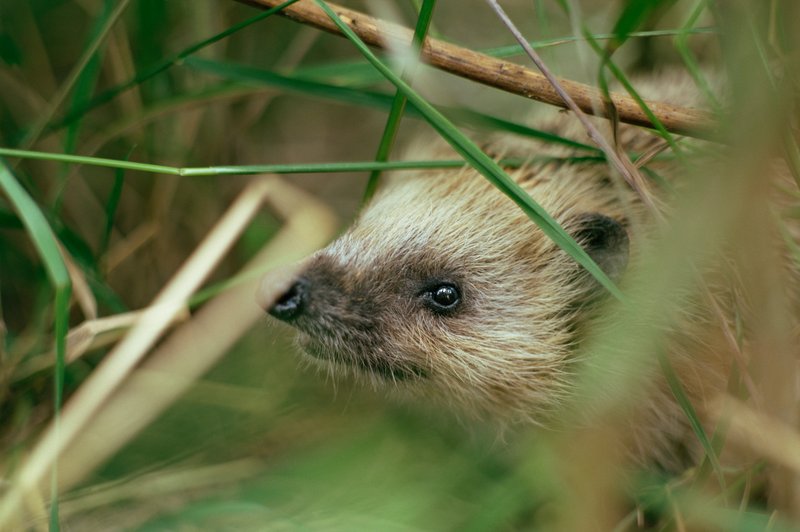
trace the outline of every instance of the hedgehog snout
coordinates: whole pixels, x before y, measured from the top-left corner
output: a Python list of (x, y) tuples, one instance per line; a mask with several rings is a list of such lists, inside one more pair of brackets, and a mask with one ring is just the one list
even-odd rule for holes
[(304, 278), (300, 278), (292, 284), (286, 292), (279, 296), (277, 300), (267, 311), (271, 316), (286, 322), (290, 322), (299, 317), (305, 310), (307, 306), (309, 291), (308, 281)]
[(262, 279), (256, 295), (256, 302), (263, 310), (281, 321), (290, 322), (301, 316), (306, 310), (308, 306), (310, 286), (307, 278), (304, 274), (306, 267), (305, 261), (297, 263), (274, 270), (266, 274)]

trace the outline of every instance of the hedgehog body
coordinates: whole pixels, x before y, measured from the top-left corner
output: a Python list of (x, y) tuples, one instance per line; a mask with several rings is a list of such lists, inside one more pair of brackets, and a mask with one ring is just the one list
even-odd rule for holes
[[(385, 178), (377, 193), (347, 233), (303, 263), (300, 274), (289, 281), (277, 303), (265, 303), (272, 314), (298, 328), (298, 344), (317, 363), (332, 372), (352, 372), (376, 384), (438, 401), (462, 415), (512, 424), (521, 422), (547, 425), (574, 393), (588, 332), (603, 320), (604, 289), (518, 208), (472, 168), (397, 173)], [(522, 167), (505, 169), (582, 246), (613, 280), (625, 282), (625, 270), (635, 265), (655, 222), (635, 193), (612, 176), (605, 162), (572, 161), (576, 148), (505, 137), (491, 139), (481, 146), (492, 157), (529, 159)], [(692, 294), (666, 334), (668, 354), (691, 399), (698, 405), (725, 389), (733, 348), (725, 334), (733, 317), (713, 312), (698, 294)], [(663, 378), (655, 376), (646, 397), (631, 417), (629, 449), (634, 460), (654, 462), (674, 470), (701, 456), (698, 442)], [(648, 131), (621, 125), (618, 139), (629, 152), (645, 153), (663, 141)], [(556, 112), (539, 122), (541, 128), (568, 138), (586, 137), (572, 116)], [(650, 83), (650, 97), (682, 104), (689, 83), (658, 79)], [(452, 150), (441, 140), (412, 148), (415, 159), (454, 158)], [(736, 288), (712, 280), (714, 296), (731, 303)], [(667, 180), (679, 178), (675, 162), (650, 163)], [(265, 291), (275, 292), (274, 280), (266, 280)]]

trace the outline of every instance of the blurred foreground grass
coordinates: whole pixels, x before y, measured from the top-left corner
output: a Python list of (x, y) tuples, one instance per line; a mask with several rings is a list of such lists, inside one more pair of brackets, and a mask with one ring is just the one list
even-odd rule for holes
[[(395, 90), (346, 41), (230, 1), (155, 1), (32, 0), (0, 3), (0, 146), (107, 158), (125, 169), (8, 157), (1, 160), (6, 181), (21, 184), (23, 192), (0, 195), (0, 363), (0, 465), (5, 483), (14, 480), (61, 403), (73, 399), (111, 349), (103, 345), (64, 365), (56, 342), (64, 326), (141, 309), (151, 303), (252, 178), (238, 175), (171, 175), (125, 162), (184, 167), (372, 161), (375, 157)], [(582, 438), (581, 430), (550, 437), (503, 437), (416, 405), (396, 404), (379, 393), (299, 367), (287, 333), (264, 318), (226, 350), (227, 354), (143, 430), (100, 464), (91, 463), (106, 438), (140, 422), (162, 389), (183, 387), (179, 377), (148, 383), (148, 373), (109, 420), (98, 415), (81, 433), (69, 464), (62, 462), (60, 505), (50, 513), (50, 526), (79, 530), (281, 530), (506, 530), (573, 526), (597, 510), (565, 473), (563, 443)], [(782, 96), (754, 103), (754, 113), (767, 111), (759, 127), (729, 136), (734, 143), (749, 135), (759, 139), (732, 167), (777, 153), (797, 158), (796, 124), (781, 120), (797, 96), (796, 8), (775, 0), (723, 12), (707, 1), (621, 2), (536, 0), (506, 6), (528, 36), (547, 44), (539, 50), (559, 75), (596, 83), (601, 61), (584, 38), (589, 34), (627, 74), (676, 65), (691, 71), (702, 89), (706, 82), (700, 64), (719, 69), (734, 63), (732, 92), (750, 90), (748, 76), (773, 84), (763, 92)], [(734, 472), (729, 494), (696, 490), (695, 470), (673, 479), (649, 470), (629, 476), (617, 489), (628, 497), (618, 530), (653, 525), (663, 529), (782, 530), (792, 526), (747, 491), (756, 469)], [(423, 95), (469, 125), (491, 130), (523, 130), (520, 118), (537, 104), (424, 69)], [(438, 2), (430, 32), (468, 47), (493, 50), (513, 42), (483, 2)], [(286, 216), (272, 207), (256, 214), (189, 307), (199, 313), (281, 229)], [(331, 206), (345, 223), (355, 214), (366, 184), (366, 172), (302, 173), (287, 178)], [(238, 328), (239, 313), (213, 313), (213, 326), (192, 330), (174, 352), (202, 352), (217, 339), (213, 331)], [(14, 526), (45, 528), (49, 493), (15, 502)], [(347, 3), (413, 26), (421, 2)], [(427, 128), (411, 107), (399, 131), (400, 145)], [(601, 491), (603, 468), (587, 467), (578, 483)], [(68, 261), (71, 286), (54, 242), (47, 240), (49, 226)], [(789, 316), (773, 337), (797, 327), (797, 316)], [(168, 364), (172, 344), (162, 341), (159, 361)], [(230, 305), (253, 308), (253, 297), (240, 297)], [(222, 32), (231, 34), (199, 50), (205, 39)], [(586, 460), (603, 460), (601, 440)], [(729, 203), (737, 206), (749, 189), (743, 185)], [(316, 237), (329, 239), (337, 228), (329, 224)], [(308, 239), (292, 252), (312, 251)], [(737, 216), (721, 208), (708, 216)], [(291, 251), (270, 260), (290, 262)], [(576, 146), (595, 159), (596, 149)], [(178, 327), (187, 317), (176, 309)], [(759, 370), (768, 380), (768, 363)]]

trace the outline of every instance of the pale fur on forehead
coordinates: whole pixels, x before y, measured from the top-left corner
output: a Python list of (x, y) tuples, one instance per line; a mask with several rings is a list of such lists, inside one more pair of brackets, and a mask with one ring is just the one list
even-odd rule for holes
[[(433, 170), (422, 172), (396, 172), (386, 177), (376, 196), (346, 237), (333, 245), (334, 254), (347, 265), (368, 264), (403, 240), (417, 249), (433, 240), (442, 246), (448, 238), (452, 244), (447, 250), (459, 256), (461, 252), (481, 256), (502, 252), (502, 248), (520, 251), (520, 240), (528, 241), (523, 250), (536, 252), (551, 244), (519, 208), (473, 169), (466, 166), (459, 170)], [(625, 186), (609, 186), (609, 167), (605, 164), (574, 164), (552, 161), (533, 163), (508, 173), (519, 183), (559, 222), (568, 226), (571, 218), (588, 213), (601, 213), (618, 220), (626, 219), (631, 224), (640, 213), (638, 202)], [(575, 154), (575, 148), (505, 134), (494, 136), (483, 144), (483, 150), (495, 157), (532, 158), (540, 154), (552, 157), (566, 157)], [(660, 101), (685, 104), (698, 103), (700, 96), (689, 77), (666, 72), (637, 81), (636, 87), (643, 96), (656, 95)], [(531, 105), (536, 111), (534, 120), (540, 129), (569, 138), (588, 141), (583, 127), (575, 117), (552, 108)], [(417, 159), (459, 159), (458, 154), (442, 140), (423, 136), (407, 150)], [(660, 141), (658, 137), (631, 126), (621, 126), (619, 139), (627, 149), (642, 152)], [(361, 247), (346, 244), (353, 239), (363, 238), (367, 235), (388, 243)], [(479, 248), (461, 245), (471, 238), (484, 244)], [(602, 128), (608, 128), (607, 120), (593, 119)]]

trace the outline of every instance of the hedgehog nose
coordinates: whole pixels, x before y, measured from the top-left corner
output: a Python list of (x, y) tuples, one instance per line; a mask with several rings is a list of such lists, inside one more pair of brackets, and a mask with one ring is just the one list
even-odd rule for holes
[(291, 322), (302, 314), (305, 309), (308, 298), (308, 282), (304, 279), (300, 279), (293, 283), (277, 300), (267, 311), (271, 315), (276, 318), (286, 322)]
[(300, 316), (305, 310), (309, 301), (310, 287), (307, 277), (303, 273), (306, 268), (306, 260), (301, 262), (278, 268), (267, 273), (262, 279), (255, 295), (256, 302), (262, 309), (278, 319), (288, 322)]

